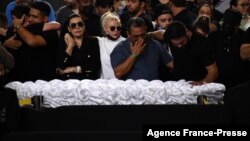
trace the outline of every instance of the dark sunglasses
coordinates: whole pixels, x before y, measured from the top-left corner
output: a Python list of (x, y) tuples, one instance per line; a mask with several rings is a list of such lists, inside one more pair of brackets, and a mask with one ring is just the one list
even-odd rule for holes
[(80, 22), (76, 23), (71, 23), (70, 26), (71, 29), (74, 29), (78, 27), (82, 28), (84, 25), (84, 23), (83, 22)]
[(121, 31), (121, 27), (119, 26), (115, 27), (117, 26), (111, 26), (110, 29), (111, 31), (115, 31), (116, 28), (117, 31)]

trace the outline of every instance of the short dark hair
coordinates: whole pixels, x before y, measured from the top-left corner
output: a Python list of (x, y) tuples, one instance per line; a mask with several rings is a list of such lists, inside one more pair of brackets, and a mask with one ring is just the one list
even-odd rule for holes
[(187, 5), (186, 0), (171, 0), (172, 3), (177, 7), (186, 7)]
[(48, 3), (44, 1), (37, 1), (31, 4), (31, 8), (33, 8), (39, 10), (43, 15), (44, 16), (49, 16), (50, 14), (50, 7)]
[(30, 7), (27, 5), (17, 5), (14, 7), (15, 8), (11, 10), (11, 15), (14, 16), (15, 16), (20, 19), (23, 15), (29, 15), (29, 13)]
[(132, 19), (131, 17), (127, 23), (127, 28), (129, 33), (131, 31), (129, 30), (133, 27), (147, 27), (145, 22), (143, 18), (137, 17), (133, 17)]
[(174, 39), (178, 39), (184, 36), (186, 36), (187, 32), (187, 29), (183, 23), (178, 21), (175, 21), (171, 23), (168, 27), (164, 33), (164, 40), (168, 41), (169, 40)]
[(238, 6), (237, 5), (238, 0), (231, 0), (230, 3), (230, 7), (234, 6)]

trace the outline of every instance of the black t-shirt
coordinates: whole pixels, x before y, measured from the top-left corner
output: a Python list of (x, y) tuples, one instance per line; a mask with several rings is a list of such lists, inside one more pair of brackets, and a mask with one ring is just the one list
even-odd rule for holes
[(182, 48), (180, 48), (174, 47), (170, 42), (170, 47), (172, 54), (174, 58), (174, 63), (173, 76), (174, 80), (178, 80), (183, 79), (193, 81), (197, 81), (201, 80), (207, 75), (207, 71), (205, 67), (210, 65), (214, 63), (216, 61), (215, 60), (211, 44), (210, 44), (209, 40), (208, 40), (200, 35), (194, 33), (186, 46)]
[(212, 41), (215, 53), (217, 66), (219, 74), (218, 78), (218, 82), (223, 84), (228, 88), (230, 88), (238, 84), (240, 84), (245, 82), (250, 79), (249, 78), (249, 72), (247, 66), (247, 62), (242, 60), (240, 56), (240, 47), (243, 42), (245, 33), (241, 30), (239, 29), (237, 34), (233, 35), (231, 38), (227, 38), (224, 34), (222, 30), (218, 31), (218, 32), (213, 34), (210, 36)]
[(22, 41), (22, 45), (16, 52), (14, 58), (15, 56), (15, 66), (11, 74), (11, 79), (21, 81), (34, 81), (40, 79), (45, 80), (49, 80), (54, 78), (55, 77), (56, 55), (57, 45), (58, 35), (56, 30), (50, 31), (44, 31), (43, 33), (43, 29), (44, 23), (38, 23), (30, 25), (29, 26), (25, 28), (30, 32), (35, 35), (40, 35), (44, 38), (46, 42), (46, 46), (35, 47), (31, 47), (28, 45), (22, 40), (21, 39), (17, 33), (16, 39), (18, 39)]

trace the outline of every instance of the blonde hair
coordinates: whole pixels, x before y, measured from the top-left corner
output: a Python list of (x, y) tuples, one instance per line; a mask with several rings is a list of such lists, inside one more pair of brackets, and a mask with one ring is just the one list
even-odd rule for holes
[(120, 18), (116, 15), (110, 12), (108, 12), (104, 13), (101, 17), (101, 21), (102, 27), (103, 30), (107, 24), (108, 23), (112, 21), (116, 21), (120, 24), (118, 25), (121, 26)]

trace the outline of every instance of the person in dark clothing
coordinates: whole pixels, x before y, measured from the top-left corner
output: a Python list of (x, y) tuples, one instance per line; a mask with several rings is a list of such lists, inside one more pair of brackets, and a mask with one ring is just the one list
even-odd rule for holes
[[(102, 36), (102, 31), (101, 26), (100, 17), (101, 16), (97, 15), (95, 8), (95, 1), (93, 0), (77, 0), (77, 1), (79, 4), (79, 13), (81, 16), (86, 28), (86, 33), (90, 36)], [(64, 36), (63, 34), (62, 37)]]
[(93, 37), (87, 36), (85, 32), (85, 28), (86, 28), (83, 21), (80, 16), (81, 15), (73, 14), (68, 19), (68, 30), (69, 32), (65, 34), (63, 39), (60, 41), (58, 53), (58, 64), (57, 73), (59, 74), (59, 78), (66, 80), (67, 79), (78, 79), (80, 80), (85, 79), (89, 79), (94, 80), (100, 78), (101, 67), (100, 54), (99, 48), (98, 39)]
[(217, 82), (224, 84), (227, 89), (233, 88), (232, 87), (243, 83), (248, 81), (249, 79), (249, 72), (247, 64), (247, 62), (241, 59), (240, 54), (240, 48), (243, 42), (245, 33), (243, 30), (239, 29), (240, 22), (242, 17), (241, 13), (236, 10), (230, 9), (224, 13), (224, 19), (222, 27), (222, 29), (210, 36), (211, 41), (212, 41), (215, 53), (216, 59), (219, 75)]
[(171, 0), (169, 3), (171, 11), (172, 11), (174, 17), (174, 21), (179, 21), (183, 23), (187, 28), (187, 29), (191, 30), (193, 26), (193, 24), (196, 18), (196, 15), (193, 13), (188, 9), (187, 10), (187, 5), (186, 0)]
[(13, 16), (13, 24), (17, 33), (18, 38), (22, 41), (22, 45), (18, 48), (18, 52), (16, 58), (16, 64), (12, 73), (15, 74), (14, 80), (23, 81), (21, 82), (28, 81), (35, 81), (39, 79), (45, 80), (49, 81), (55, 78), (56, 61), (55, 55), (56, 56), (57, 45), (58, 35), (56, 30), (43, 31), (44, 26), (48, 21), (48, 17), (50, 13), (50, 8), (47, 3), (41, 1), (37, 1), (32, 4), (29, 13), (29, 21), (30, 25), (26, 27), (23, 26), (24, 15), (20, 18)]
[(147, 27), (147, 32), (151, 31), (155, 30), (154, 29), (150, 15), (149, 4), (147, 0), (127, 0), (126, 3), (126, 5), (127, 11), (123, 13), (122, 14), (120, 17), (122, 25), (121, 35), (124, 37), (127, 37), (127, 23), (130, 18), (134, 17), (138, 17), (142, 18), (145, 22)]
[(214, 82), (217, 77), (218, 74), (215, 60), (211, 44), (206, 38), (199, 34), (188, 32), (184, 24), (180, 22), (175, 21), (169, 25), (164, 34), (164, 40), (168, 42), (171, 51), (174, 59), (173, 79), (176, 80), (185, 79), (188, 81), (195, 81), (191, 84), (198, 85), (205, 83)]

